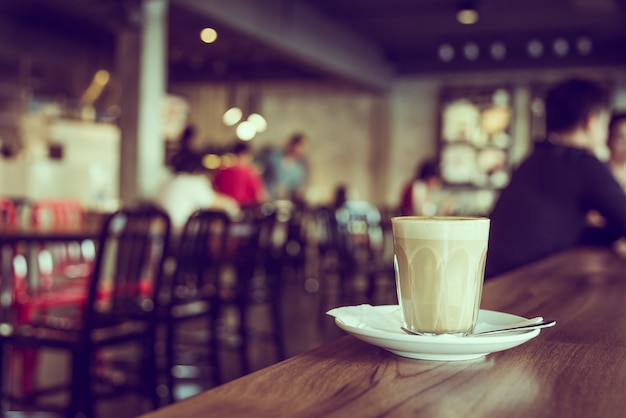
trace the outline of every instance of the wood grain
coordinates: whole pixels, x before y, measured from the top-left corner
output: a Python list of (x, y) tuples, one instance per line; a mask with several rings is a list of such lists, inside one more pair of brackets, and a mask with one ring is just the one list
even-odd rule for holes
[(489, 355), (479, 360), (462, 362), (429, 362), (402, 358), (348, 336), (145, 416), (151, 418), (161, 418), (187, 416), (344, 417), (418, 416), (423, 417), (623, 417), (626, 409), (626, 261), (610, 252), (596, 249), (578, 249), (557, 255), (514, 272), (492, 279), (485, 284), (482, 307), (529, 317), (539, 315), (557, 320), (557, 327), (543, 330), (537, 338), (510, 350)]

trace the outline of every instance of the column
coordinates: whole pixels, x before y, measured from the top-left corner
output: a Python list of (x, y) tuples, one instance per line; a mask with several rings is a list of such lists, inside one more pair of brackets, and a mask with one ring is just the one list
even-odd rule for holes
[[(166, 59), (167, 43), (166, 36), (168, 0), (143, 0), (138, 11), (140, 20), (136, 26), (131, 23), (121, 30), (118, 36), (117, 54), (118, 74), (121, 80), (121, 89), (120, 102), (122, 113), (120, 124), (121, 131), (120, 164), (120, 197), (124, 205), (139, 201), (152, 199), (167, 173), (164, 163), (163, 104), (166, 91)], [(132, 11), (128, 14), (132, 17)]]

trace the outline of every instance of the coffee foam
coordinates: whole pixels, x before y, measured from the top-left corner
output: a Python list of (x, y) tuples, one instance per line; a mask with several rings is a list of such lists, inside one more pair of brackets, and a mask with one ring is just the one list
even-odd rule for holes
[(481, 217), (431, 217), (411, 216), (391, 217), (394, 237), (436, 240), (485, 240), (488, 234), (490, 219)]

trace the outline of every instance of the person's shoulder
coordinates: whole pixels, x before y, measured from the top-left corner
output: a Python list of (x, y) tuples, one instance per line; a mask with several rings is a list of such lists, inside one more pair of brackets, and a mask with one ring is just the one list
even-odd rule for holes
[(600, 165), (602, 164), (600, 160), (588, 150), (583, 148), (559, 144), (552, 143), (546, 140), (536, 144), (534, 152), (531, 154), (531, 158), (536, 158), (540, 160), (548, 160), (543, 163), (556, 164), (570, 164), (574, 165), (583, 164)]
[(222, 167), (216, 170), (215, 173), (215, 177), (217, 177), (224, 176), (225, 174), (227, 175), (233, 171), (234, 167), (235, 166), (229, 166), (225, 167)]

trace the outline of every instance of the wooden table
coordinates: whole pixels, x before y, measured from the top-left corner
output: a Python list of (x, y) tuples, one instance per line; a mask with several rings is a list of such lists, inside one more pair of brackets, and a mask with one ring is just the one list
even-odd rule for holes
[(610, 252), (596, 249), (579, 249), (559, 254), (511, 273), (492, 279), (485, 284), (482, 308), (512, 313), (528, 317), (539, 315), (557, 320), (557, 327), (543, 330), (538, 337), (516, 348), (489, 355), (479, 360), (460, 362), (437, 362), (405, 359), (348, 336), (147, 415), (151, 418), (198, 416), (233, 417), (331, 416), (350, 417), (388, 416), (409, 417), (622, 417), (626, 415), (626, 261)]

